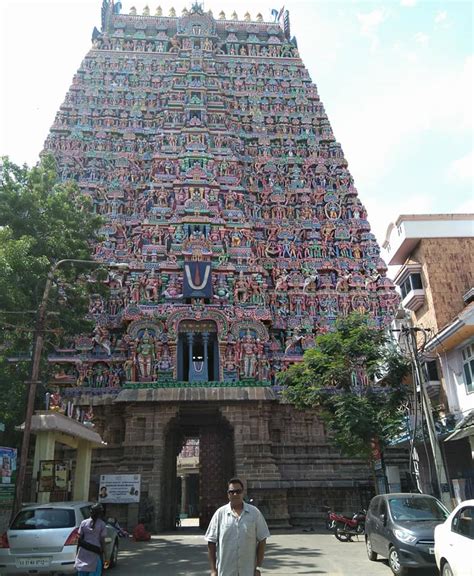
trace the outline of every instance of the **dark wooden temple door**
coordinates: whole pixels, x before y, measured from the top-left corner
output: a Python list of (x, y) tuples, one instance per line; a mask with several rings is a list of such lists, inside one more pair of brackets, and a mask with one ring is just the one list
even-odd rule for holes
[(227, 502), (226, 488), (228, 480), (234, 475), (234, 451), (232, 431), (227, 426), (220, 424), (202, 426), (200, 433), (200, 528), (206, 529), (215, 510)]
[(186, 437), (199, 438), (199, 499), (200, 527), (206, 529), (214, 511), (228, 501), (226, 492), (227, 482), (235, 473), (234, 449), (234, 440), (232, 427), (220, 414), (216, 407), (203, 406), (198, 403), (191, 403), (183, 407), (179, 415), (171, 421), (165, 434), (165, 449), (163, 461), (163, 469), (161, 499), (161, 529), (170, 530), (175, 527), (175, 521), (179, 512), (178, 505), (177, 457), (180, 452)]

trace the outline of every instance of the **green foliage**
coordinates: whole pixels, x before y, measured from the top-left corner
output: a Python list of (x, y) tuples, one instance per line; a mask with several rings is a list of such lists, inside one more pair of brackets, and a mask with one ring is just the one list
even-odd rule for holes
[(306, 351), (302, 363), (293, 365), (286, 371), (279, 374), (278, 381), (284, 388), (284, 398), (301, 409), (318, 408), (336, 445), (347, 455), (371, 459), (371, 442), (377, 439), (382, 446), (399, 431), (403, 417), (400, 409), (408, 391), (403, 382), (409, 368), (403, 356), (392, 346), (386, 333), (372, 325), (369, 318), (357, 313), (338, 320), (335, 331), (316, 337), (316, 348)]
[[(31, 347), (35, 315), (43, 294), (47, 275), (53, 264), (63, 258), (90, 260), (92, 243), (96, 240), (102, 220), (91, 212), (90, 203), (79, 191), (75, 183), (60, 183), (57, 178), (54, 158), (46, 155), (36, 167), (18, 166), (3, 157), (0, 164), (0, 421), (5, 422), (9, 433), (1, 442), (14, 442), (13, 426), (20, 424), (24, 413), (26, 392), (24, 381), (28, 378), (29, 364), (27, 360)], [(91, 271), (67, 264), (58, 269), (50, 296), (44, 357), (52, 344), (59, 344), (67, 335), (90, 329), (90, 323), (85, 321), (90, 283), (78, 281), (78, 274)], [(67, 302), (65, 306), (60, 305), (61, 300)]]

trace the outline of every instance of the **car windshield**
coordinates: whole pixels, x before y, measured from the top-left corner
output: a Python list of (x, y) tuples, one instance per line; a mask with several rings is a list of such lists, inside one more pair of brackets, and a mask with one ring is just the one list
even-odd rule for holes
[(75, 514), (73, 509), (45, 508), (39, 508), (35, 509), (27, 509), (19, 512), (11, 526), (11, 530), (28, 530), (43, 529), (66, 528), (75, 527)]
[(432, 498), (422, 497), (412, 498), (395, 498), (389, 499), (389, 505), (392, 516), (394, 520), (405, 521), (443, 521), (449, 516), (447, 512), (438, 501)]

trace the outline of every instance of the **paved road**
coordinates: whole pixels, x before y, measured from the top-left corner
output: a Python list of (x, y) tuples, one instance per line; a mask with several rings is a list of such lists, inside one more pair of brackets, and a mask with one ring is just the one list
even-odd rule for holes
[[(321, 574), (328, 576), (393, 576), (385, 561), (370, 562), (367, 558), (363, 539), (350, 543), (340, 543), (331, 533), (308, 533), (294, 531), (282, 533), (273, 533), (267, 544), (263, 575), (293, 576), (298, 575), (314, 576)], [(209, 574), (207, 558), (207, 548), (203, 538), (203, 533), (197, 529), (182, 528), (177, 533), (153, 536), (151, 541), (147, 543), (126, 542), (122, 540), (118, 566), (107, 574), (113, 576), (205, 576)], [(412, 576), (438, 576), (438, 570), (415, 570)]]

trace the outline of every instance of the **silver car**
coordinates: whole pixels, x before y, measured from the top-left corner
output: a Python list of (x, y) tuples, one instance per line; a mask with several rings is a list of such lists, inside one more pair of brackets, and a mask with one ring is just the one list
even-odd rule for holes
[[(77, 547), (79, 526), (82, 521), (90, 517), (90, 509), (92, 504), (88, 502), (57, 502), (55, 503), (29, 505), (22, 508), (13, 521), (9, 529), (0, 538), (0, 575), (4, 575), (26, 573), (71, 574), (75, 573), (74, 564)], [(107, 524), (105, 566), (111, 568), (116, 565), (118, 552), (118, 533), (112, 526)]]

